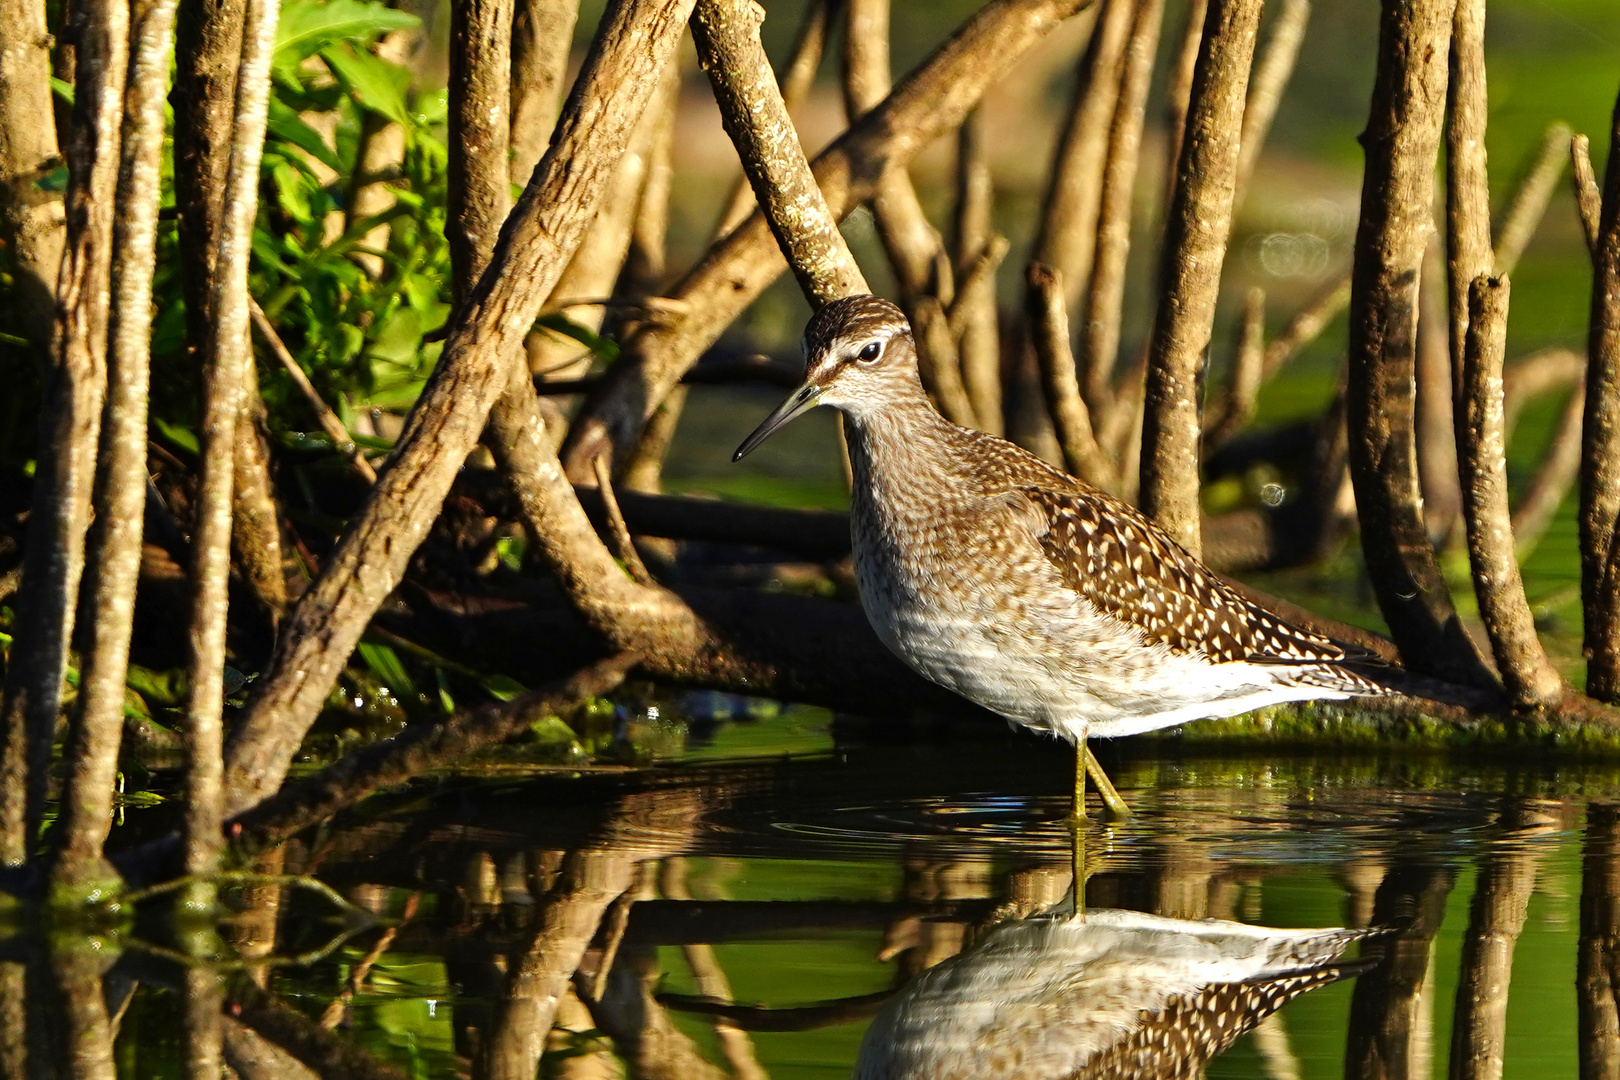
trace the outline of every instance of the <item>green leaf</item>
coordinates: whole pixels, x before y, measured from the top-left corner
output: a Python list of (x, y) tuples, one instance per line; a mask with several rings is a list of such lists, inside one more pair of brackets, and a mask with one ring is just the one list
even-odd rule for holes
[(412, 116), (406, 104), (405, 91), (411, 74), (401, 66), (389, 63), (366, 51), (357, 51), (349, 46), (340, 44), (320, 49), (320, 55), (353, 99), (362, 107), (407, 127), (412, 124)]
[(196, 433), (190, 429), (176, 424), (172, 424), (157, 416), (153, 416), (150, 420), (166, 440), (196, 456), (199, 452), (199, 445)]
[(537, 325), (565, 337), (570, 338), (584, 345), (597, 355), (610, 362), (617, 359), (619, 352), (617, 344), (558, 312), (541, 316), (537, 321)]
[(75, 96), (74, 84), (53, 76), (49, 79), (54, 94), (70, 105), (74, 104)]
[(187, 674), (180, 668), (158, 671), (130, 663), (126, 677), (126, 686), (149, 701), (155, 701), (161, 705), (178, 706), (186, 700)]
[(441, 88), (434, 91), (417, 95), (415, 102), (418, 123), (425, 127), (439, 126), (448, 123), (448, 89)]
[(499, 701), (509, 701), (526, 692), (527, 688), (508, 676), (496, 674), (488, 677), (483, 680), (484, 689)]
[(288, 105), (273, 96), (269, 103), (269, 109), (267, 129), (270, 135), (302, 150), (335, 171), (343, 171), (342, 163), (336, 154), (317, 131), (308, 124)]
[(362, 641), (357, 650), (368, 668), (392, 690), (398, 695), (415, 693), (414, 684), (395, 651), (389, 646)]
[(276, 49), (278, 65), (286, 54), (302, 59), (340, 41), (368, 41), (389, 31), (417, 27), (421, 21), (414, 16), (388, 7), (384, 3), (359, 0), (295, 0), (281, 7)]
[(307, 223), (312, 220), (312, 210), (301, 174), (283, 158), (277, 157), (272, 160), (267, 155), (267, 163), (279, 205), (283, 211), (296, 221)]

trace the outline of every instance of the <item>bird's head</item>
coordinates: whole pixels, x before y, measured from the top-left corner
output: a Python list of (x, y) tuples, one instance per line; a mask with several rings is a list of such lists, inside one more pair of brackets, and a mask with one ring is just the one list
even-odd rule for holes
[(910, 323), (900, 308), (888, 301), (867, 294), (838, 299), (821, 308), (808, 323), (802, 342), (806, 363), (805, 381), (740, 445), (732, 460), (740, 460), (777, 430), (817, 405), (828, 404), (857, 417), (893, 401), (918, 381), (916, 348)]

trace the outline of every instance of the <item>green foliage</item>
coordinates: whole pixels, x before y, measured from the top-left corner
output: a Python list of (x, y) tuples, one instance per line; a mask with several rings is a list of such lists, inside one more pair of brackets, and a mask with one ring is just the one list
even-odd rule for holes
[[(443, 236), (447, 156), (442, 135), (446, 107), (444, 92), (414, 93), (409, 70), (376, 56), (367, 46), (383, 33), (416, 25), (414, 18), (376, 3), (353, 0), (299, 0), (284, 10), (274, 69), (274, 94), (263, 168), (265, 198), (254, 243), (253, 291), (321, 395), (348, 421), (357, 408), (407, 404), (418, 392), (439, 348), (422, 340), (448, 317), (449, 253)], [(399, 124), (405, 135), (404, 163), (390, 184), (396, 203), (384, 212), (356, 220), (344, 208), (362, 182), (359, 157), (367, 137), (390, 122)], [(267, 371), (263, 391), (274, 422), (283, 430), (310, 426), (288, 378), (278, 370)], [(375, 230), (388, 226), (386, 247), (373, 247)], [(359, 255), (382, 267), (375, 278)]]

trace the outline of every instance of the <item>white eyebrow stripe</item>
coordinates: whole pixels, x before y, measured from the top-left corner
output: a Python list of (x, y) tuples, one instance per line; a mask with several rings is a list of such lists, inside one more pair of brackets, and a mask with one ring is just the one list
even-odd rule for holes
[(813, 379), (825, 375), (830, 375), (840, 366), (835, 356), (826, 353), (807, 373), (807, 378)]

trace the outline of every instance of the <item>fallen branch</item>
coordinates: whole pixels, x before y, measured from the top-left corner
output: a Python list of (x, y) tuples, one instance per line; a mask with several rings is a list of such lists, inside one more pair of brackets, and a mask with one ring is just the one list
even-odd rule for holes
[[(564, 714), (583, 700), (615, 689), (637, 658), (622, 654), (603, 661), (553, 686), (457, 715), (442, 722), (413, 725), (392, 738), (366, 746), (314, 774), (295, 781), (267, 799), (229, 819), (225, 829), (234, 857), (243, 862), (308, 828), (329, 819), (372, 794), (512, 738), (545, 716)], [(180, 870), (178, 841), (172, 836), (120, 853), (113, 861), (129, 883), (139, 885), (163, 881)]]

